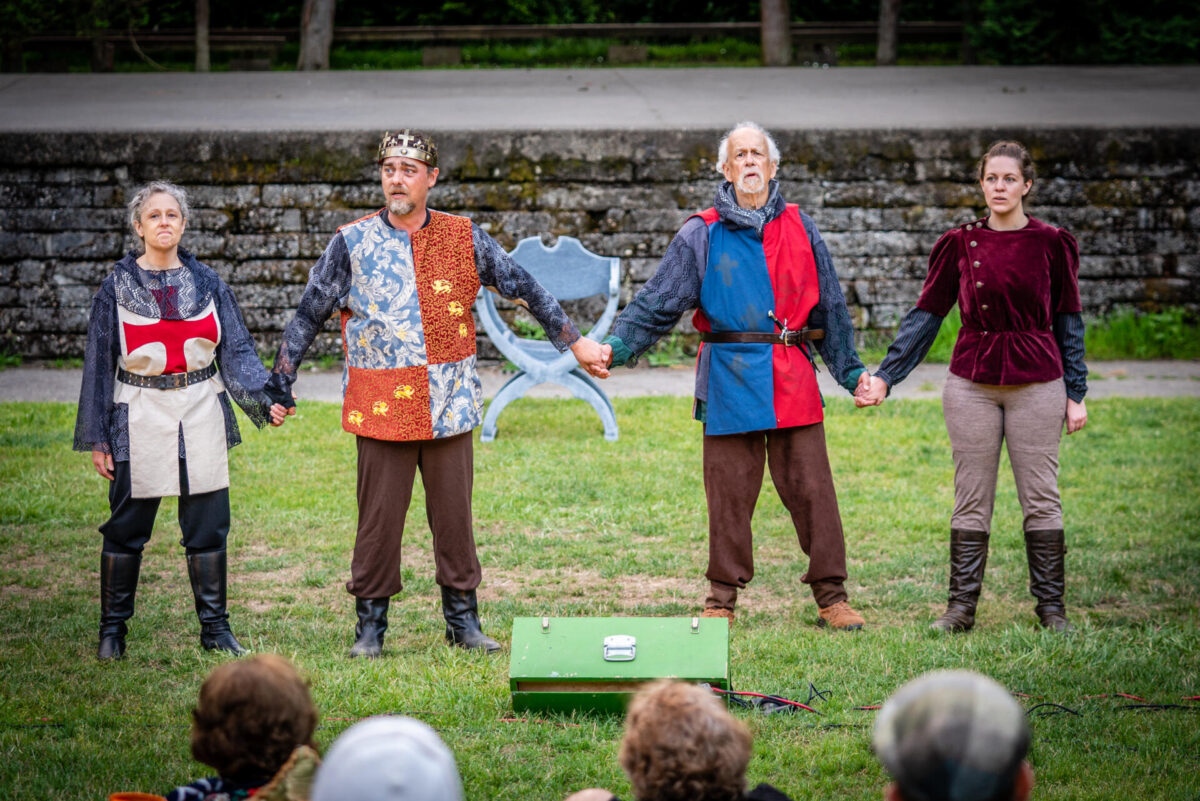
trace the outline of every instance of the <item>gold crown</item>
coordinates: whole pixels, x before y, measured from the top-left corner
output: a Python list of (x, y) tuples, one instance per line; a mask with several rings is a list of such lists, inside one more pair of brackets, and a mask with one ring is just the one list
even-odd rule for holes
[(437, 146), (429, 135), (409, 129), (405, 129), (397, 133), (385, 132), (379, 146), (377, 162), (381, 162), (388, 157), (407, 157), (423, 161), (431, 167), (437, 168)]

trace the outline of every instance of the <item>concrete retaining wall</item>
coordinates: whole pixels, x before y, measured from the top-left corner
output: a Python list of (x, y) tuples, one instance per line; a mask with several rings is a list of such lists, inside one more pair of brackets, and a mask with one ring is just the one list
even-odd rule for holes
[[(128, 195), (146, 180), (165, 177), (189, 188), (193, 210), (184, 244), (231, 283), (262, 349), (273, 350), (302, 290), (308, 271), (336, 228), (383, 205), (373, 158), (378, 132), (355, 134), (0, 134), (0, 348), (32, 359), (81, 356), (91, 297), (113, 261), (133, 245), (123, 207)], [(1096, 314), (1116, 305), (1200, 304), (1200, 136), (1194, 129), (1044, 131), (775, 131), (783, 155), (780, 176), (785, 196), (812, 214), (827, 241), (860, 330), (888, 329), (917, 298), (930, 248), (944, 229), (982, 213), (982, 201), (972, 177), (976, 155), (1000, 134), (1022, 138), (1032, 150), (1040, 170), (1029, 212), (1075, 233), (1081, 246), (1081, 289), (1086, 311)], [(650, 277), (673, 234), (690, 212), (712, 204), (717, 131), (449, 134), (439, 136), (443, 171), (430, 205), (472, 217), (508, 248), (525, 235), (576, 236), (595, 252), (623, 257), (625, 301)], [(316, 347), (324, 354), (341, 351), (332, 322)], [(596, 304), (574, 308), (586, 321)], [(481, 354), (495, 354), (484, 337)]]

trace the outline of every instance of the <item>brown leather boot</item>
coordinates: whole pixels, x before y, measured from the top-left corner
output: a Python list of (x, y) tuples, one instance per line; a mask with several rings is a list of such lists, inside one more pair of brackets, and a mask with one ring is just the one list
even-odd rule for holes
[(1035, 611), (1042, 626), (1057, 632), (1066, 632), (1073, 629), (1066, 616), (1063, 598), (1065, 589), (1065, 539), (1063, 530), (1025, 531), (1025, 539), (1030, 578), (1030, 592), (1038, 601)]
[(987, 557), (989, 532), (951, 529), (950, 556), (950, 584), (947, 610), (930, 625), (932, 629), (948, 632), (967, 632), (974, 626), (976, 608), (981, 588)]
[(734, 610), (736, 603), (738, 590), (736, 586), (728, 585), (714, 581), (710, 581), (710, 591), (704, 602), (704, 608), (700, 617), (725, 617), (732, 623), (735, 618)]

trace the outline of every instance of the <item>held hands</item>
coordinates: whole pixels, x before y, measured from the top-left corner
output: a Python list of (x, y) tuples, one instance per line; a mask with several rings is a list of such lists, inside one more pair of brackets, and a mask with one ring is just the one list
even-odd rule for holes
[(612, 358), (612, 348), (608, 345), (604, 345), (586, 337), (582, 337), (571, 345), (571, 349), (579, 364), (593, 377), (603, 379), (609, 377), (608, 366)]
[(274, 427), (282, 426), (285, 421), (287, 416), (294, 416), (296, 413), (296, 408), (295, 401), (297, 397), (293, 391), (292, 396), (292, 403), (289, 407), (277, 402), (273, 404), (269, 409), (270, 425)]
[(1085, 402), (1082, 401), (1078, 402), (1068, 399), (1066, 406), (1066, 418), (1067, 434), (1070, 435), (1084, 428), (1087, 422), (1087, 412)]
[(887, 397), (888, 385), (885, 381), (864, 371), (860, 376), (854, 397), (856, 407), (877, 406), (882, 404)]

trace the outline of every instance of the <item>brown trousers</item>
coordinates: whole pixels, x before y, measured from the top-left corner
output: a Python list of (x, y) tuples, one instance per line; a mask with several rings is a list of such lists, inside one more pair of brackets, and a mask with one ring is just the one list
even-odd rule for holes
[(709, 518), (709, 565), (705, 576), (712, 582), (742, 588), (754, 577), (751, 519), (762, 486), (764, 458), (778, 494), (791, 515), (802, 551), (809, 557), (808, 570), (800, 579), (810, 585), (818, 606), (825, 607), (848, 598), (843, 585), (847, 576), (844, 539), (822, 423), (808, 426), (716, 436), (704, 436), (703, 467)]
[(951, 522), (951, 528), (990, 532), (1002, 444), (1007, 446), (1019, 501), (1023, 511), (1024, 531), (1059, 530), (1063, 528), (1061, 504), (1057, 480), (1059, 447), (1066, 411), (1066, 394), (1063, 380), (1014, 386), (983, 385), (952, 374), (947, 379), (943, 392), (943, 409), (955, 465), (955, 502)]
[(473, 449), (472, 434), (466, 433), (454, 437), (422, 441), (396, 442), (357, 437), (358, 471), (357, 484), (358, 526), (347, 590), (357, 598), (388, 598), (402, 590), (400, 567), (402, 539), (416, 471), (420, 469), (426, 496), (426, 512), (432, 535), (437, 585), (460, 590), (474, 590), (481, 582), (481, 567), (477, 557), (472, 525)]

